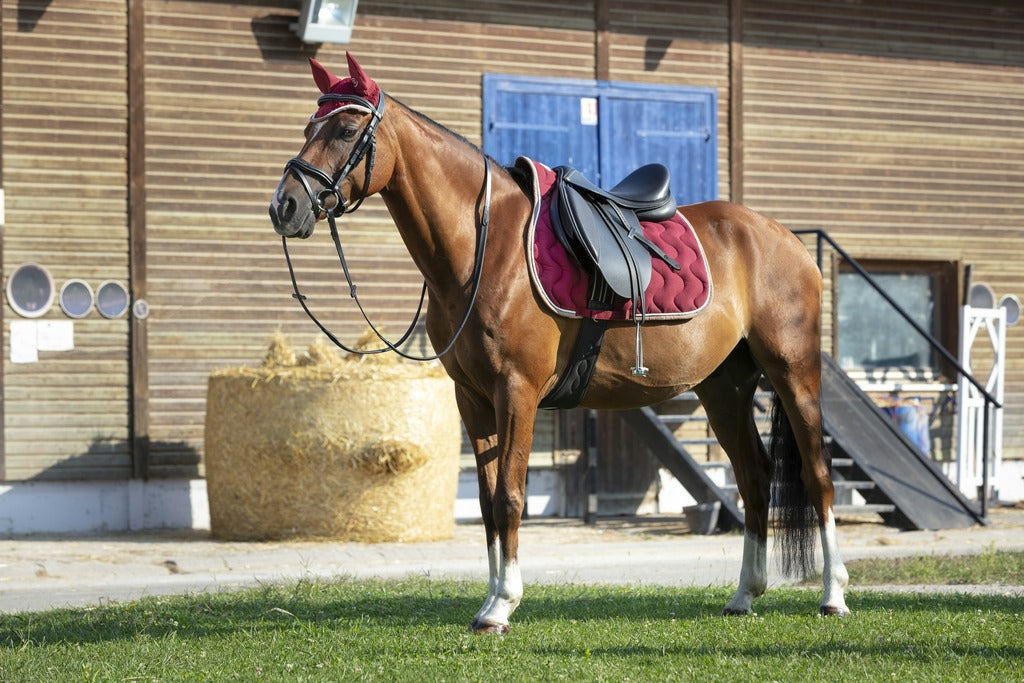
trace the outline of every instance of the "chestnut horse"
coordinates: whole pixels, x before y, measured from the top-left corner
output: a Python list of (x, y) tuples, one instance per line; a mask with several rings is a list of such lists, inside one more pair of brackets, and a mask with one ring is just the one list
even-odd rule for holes
[[(311, 59), (315, 81), (323, 94), (305, 132), (305, 145), (288, 166), (272, 199), (269, 212), (276, 232), (284, 237), (309, 237), (317, 221), (352, 211), (365, 196), (380, 193), (430, 293), (425, 329), (435, 349), (448, 349), (440, 359), (454, 383), (458, 406), (475, 453), (489, 564), (488, 596), (471, 623), (477, 633), (504, 633), (523, 593), (518, 547), (527, 465), (538, 406), (565, 368), (581, 322), (553, 315), (542, 303), (527, 270), (526, 237), (533, 213), (531, 185), (517, 169), (498, 167), (470, 143), (384, 94), (349, 55), (349, 78), (337, 78)], [(726, 615), (751, 613), (753, 600), (767, 590), (766, 552), (770, 498), (775, 498), (777, 541), (790, 565), (805, 570), (813, 555), (814, 529), (818, 530), (824, 560), (822, 614), (848, 615), (844, 592), (849, 577), (839, 555), (832, 504), (834, 491), (824, 446), (820, 410), (820, 273), (803, 244), (781, 224), (744, 207), (721, 200), (679, 207), (700, 237), (715, 285), (713, 297), (702, 313), (685, 322), (647, 322), (643, 329), (648, 375), (633, 375), (634, 324), (610, 324), (583, 406), (604, 409), (632, 408), (654, 404), (692, 389), (699, 396), (714, 430), (731, 461), (745, 509), (743, 562), (737, 592), (724, 608)], [(765, 450), (752, 417), (752, 399), (762, 372), (770, 380), (782, 409), (774, 421), (773, 438), (779, 447)]]

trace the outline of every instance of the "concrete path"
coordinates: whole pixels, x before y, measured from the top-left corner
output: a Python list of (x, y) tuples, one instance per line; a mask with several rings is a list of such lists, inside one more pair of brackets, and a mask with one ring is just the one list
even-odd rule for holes
[[(257, 543), (219, 542), (199, 533), (131, 534), (70, 538), (45, 536), (0, 540), (0, 612), (8, 613), (95, 605), (149, 596), (210, 592), (303, 579), (394, 577), (414, 575), (484, 581), (487, 573), (482, 525), (458, 523), (451, 541), (402, 544), (393, 543), (287, 542)], [(678, 586), (735, 585), (740, 569), (742, 539), (741, 535), (690, 536), (678, 517), (602, 519), (591, 528), (576, 520), (547, 519), (526, 521), (521, 532), (521, 562), (528, 593), (530, 583), (652, 584)], [(906, 533), (873, 522), (844, 521), (838, 530), (844, 560), (934, 554), (980, 553), (988, 549), (1024, 550), (1024, 509), (994, 509), (989, 527)], [(996, 590), (1024, 595), (1024, 587), (1004, 587)], [(774, 585), (784, 581), (776, 572), (769, 578)]]

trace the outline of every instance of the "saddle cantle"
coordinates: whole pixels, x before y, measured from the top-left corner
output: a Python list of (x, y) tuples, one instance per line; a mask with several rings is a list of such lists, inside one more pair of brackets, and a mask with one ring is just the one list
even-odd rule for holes
[(636, 170), (610, 190), (603, 190), (586, 179), (578, 170), (565, 166), (555, 167), (557, 192), (551, 206), (551, 219), (556, 237), (580, 265), (594, 274), (591, 300), (597, 308), (612, 305), (612, 293), (635, 303), (635, 310), (643, 314), (643, 295), (650, 282), (652, 271), (651, 257), (660, 258), (674, 270), (679, 270), (680, 266), (644, 235), (641, 221), (660, 222), (674, 215), (676, 207), (670, 188), (668, 169), (660, 164), (649, 164)]

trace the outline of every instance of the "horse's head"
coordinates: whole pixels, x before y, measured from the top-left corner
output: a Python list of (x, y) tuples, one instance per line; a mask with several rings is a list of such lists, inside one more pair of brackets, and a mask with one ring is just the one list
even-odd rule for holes
[(381, 189), (373, 186), (373, 170), (376, 153), (376, 130), (383, 114), (385, 97), (373, 80), (368, 77), (352, 56), (348, 55), (350, 78), (343, 79), (335, 76), (314, 60), (309, 59), (314, 79), (322, 94), (318, 101), (318, 107), (305, 130), (306, 142), (297, 156), (288, 162), (283, 176), (272, 199), (269, 212), (276, 232), (287, 237), (310, 237), (316, 221), (330, 214), (336, 216), (355, 210), (364, 197)]

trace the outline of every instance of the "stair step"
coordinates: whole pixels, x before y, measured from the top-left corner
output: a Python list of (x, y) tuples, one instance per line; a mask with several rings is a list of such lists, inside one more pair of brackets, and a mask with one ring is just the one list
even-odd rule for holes
[(890, 504), (851, 504), (849, 505), (834, 505), (833, 510), (836, 515), (845, 515), (866, 514), (875, 513), (880, 514), (894, 512), (897, 506)]
[[(874, 482), (856, 482), (840, 479), (834, 479), (834, 483), (837, 487), (842, 486), (849, 488), (857, 488), (852, 484), (862, 483), (865, 485), (859, 488), (874, 488)], [(721, 461), (707, 462), (700, 463), (701, 467), (708, 468), (722, 467), (732, 469), (731, 461), (726, 460)], [(833, 468), (841, 468), (853, 466), (854, 462), (851, 458), (833, 458), (832, 463)], [(716, 441), (709, 439), (692, 439), (688, 440), (680, 440), (680, 443), (703, 444), (710, 440), (713, 444)], [(840, 483), (845, 481), (849, 483)]]
[(837, 480), (833, 481), (834, 488), (848, 490), (868, 490), (876, 488), (876, 483), (873, 481), (838, 480)]
[(695, 445), (714, 445), (718, 443), (717, 439), (711, 437), (706, 438), (686, 438), (678, 439), (679, 443), (684, 446)]
[(664, 423), (700, 422), (705, 423), (708, 421), (705, 415), (679, 414), (666, 414), (658, 414), (659, 419)]

